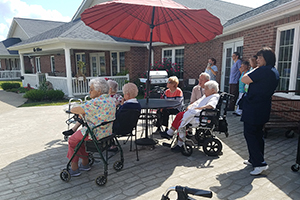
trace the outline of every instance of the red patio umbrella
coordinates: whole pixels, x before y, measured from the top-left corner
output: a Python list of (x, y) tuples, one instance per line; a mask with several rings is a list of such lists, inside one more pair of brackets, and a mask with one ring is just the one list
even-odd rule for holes
[(178, 45), (185, 44), (189, 44), (208, 41), (212, 39), (216, 36), (222, 33), (223, 28), (219, 19), (204, 9), (197, 10), (188, 8), (171, 0), (115, 0), (99, 4), (85, 10), (81, 15), (81, 20), (88, 26), (103, 33), (113, 36), (134, 40), (149, 42), (148, 76), (146, 95), (148, 100), (149, 94), (149, 74), (151, 62), (151, 56), (152, 42), (161, 42)]
[[(152, 42), (160, 42), (178, 45), (185, 44), (189, 44), (208, 41), (212, 39), (216, 36), (222, 33), (223, 28), (219, 19), (204, 9), (196, 10), (188, 8), (171, 0), (115, 0), (99, 4), (85, 10), (81, 15), (81, 20), (88, 26), (103, 33), (113, 36), (134, 40), (149, 42), (149, 49), (148, 72), (146, 87), (147, 104), (149, 97), (149, 89), (150, 85), (149, 76), (151, 64), (151, 58)], [(147, 129), (147, 118), (146, 120), (146, 131)], [(147, 109), (146, 111), (146, 118), (147, 116)]]

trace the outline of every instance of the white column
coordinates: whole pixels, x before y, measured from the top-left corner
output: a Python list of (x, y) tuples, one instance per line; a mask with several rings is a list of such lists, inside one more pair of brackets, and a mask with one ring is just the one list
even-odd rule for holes
[(64, 48), (65, 55), (66, 71), (67, 79), (67, 83), (68, 97), (73, 97), (72, 88), (72, 71), (71, 66), (70, 53), (70, 49), (68, 48)]
[[(22, 76), (25, 78), (24, 76), (25, 72), (24, 58), (22, 53), (19, 53), (20, 61), (20, 66), (21, 70), (20, 68), (21, 73), (21, 77)], [(23, 78), (22, 83), (23, 87), (25, 87), (27, 86), (23, 84), (25, 84), (25, 80)]]

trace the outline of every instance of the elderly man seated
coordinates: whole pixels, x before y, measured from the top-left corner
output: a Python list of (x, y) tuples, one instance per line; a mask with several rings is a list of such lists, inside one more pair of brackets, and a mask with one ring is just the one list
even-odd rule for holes
[(215, 109), (219, 99), (219, 93), (218, 95), (219, 88), (218, 83), (215, 81), (209, 81), (204, 84), (204, 93), (205, 95), (193, 103), (194, 104), (189, 105), (186, 111), (181, 112), (177, 114), (172, 124), (172, 127), (167, 131), (161, 133), (161, 137), (163, 138), (170, 139), (172, 138), (176, 130), (178, 130), (179, 134), (179, 138), (177, 144), (178, 145), (171, 149), (174, 152), (179, 152), (182, 150), (182, 146), (184, 142), (186, 134), (185, 127), (188, 123), (193, 122), (194, 118), (194, 116), (200, 115), (201, 110), (206, 109)]

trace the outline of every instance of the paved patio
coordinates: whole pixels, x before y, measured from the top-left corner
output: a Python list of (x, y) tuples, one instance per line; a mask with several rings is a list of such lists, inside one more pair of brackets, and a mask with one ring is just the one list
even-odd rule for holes
[[(108, 181), (105, 186), (100, 187), (95, 184), (94, 179), (103, 172), (102, 162), (96, 162), (91, 171), (82, 173), (81, 177), (72, 177), (68, 183), (61, 181), (59, 176), (60, 172), (65, 166), (68, 160), (66, 157), (67, 143), (60, 132), (67, 129), (65, 122), (68, 115), (63, 112), (64, 106), (18, 108), (7, 101), (3, 104), (2, 95), (11, 95), (0, 90), (0, 118), (0, 137), (1, 141), (0, 164), (0, 199), (99, 199), (103, 200), (138, 199), (159, 199), (169, 186), (181, 185), (213, 191), (213, 199), (249, 199), (253, 200), (262, 199), (300, 199), (300, 172), (292, 172), (290, 168), (295, 163), (297, 147), (297, 137), (287, 139), (284, 135), (284, 129), (270, 132), (266, 141), (266, 147), (265, 156), (270, 168), (262, 175), (255, 177), (248, 175), (252, 168), (241, 164), (248, 157), (247, 149), (242, 130), (242, 122), (230, 113), (228, 114), (229, 134), (227, 139), (224, 134), (218, 135), (223, 144), (223, 154), (219, 157), (209, 157), (204, 154), (201, 148), (198, 150), (194, 149), (194, 153), (189, 157), (173, 153), (167, 148), (158, 144), (154, 150), (139, 147), (140, 161), (136, 161), (135, 152), (129, 152), (129, 143), (123, 145), (125, 160), (124, 167), (119, 173), (113, 169), (112, 165), (117, 159), (117, 155), (110, 160)], [(11, 109), (3, 111), (6, 105)], [(160, 139), (160, 144), (165, 140)], [(158, 134), (153, 136), (158, 138)], [(202, 198), (192, 196), (197, 199)]]

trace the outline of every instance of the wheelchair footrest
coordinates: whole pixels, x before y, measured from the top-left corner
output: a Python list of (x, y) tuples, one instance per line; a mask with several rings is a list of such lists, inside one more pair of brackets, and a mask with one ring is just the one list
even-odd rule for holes
[(163, 146), (171, 148), (171, 144), (163, 142), (163, 144), (162, 142)]

